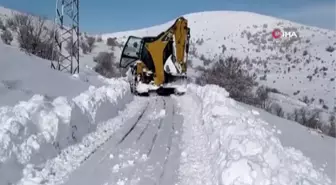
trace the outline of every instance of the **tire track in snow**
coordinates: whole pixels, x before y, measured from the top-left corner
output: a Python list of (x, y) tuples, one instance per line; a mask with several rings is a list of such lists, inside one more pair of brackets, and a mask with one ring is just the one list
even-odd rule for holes
[[(176, 116), (175, 109), (175, 102), (172, 98), (162, 97), (157, 97), (146, 100), (138, 110), (136, 116), (123, 120), (124, 124), (116, 134), (100, 149), (83, 165), (78, 170), (66, 184), (76, 184), (87, 185), (92, 184), (103, 185), (122, 184), (126, 185), (143, 184), (150, 185), (156, 183), (162, 185), (173, 185), (177, 180), (177, 172), (179, 163), (179, 159), (178, 143), (175, 138), (173, 139), (175, 129), (178, 129)], [(165, 114), (162, 114), (163, 109), (165, 110)]]
[[(173, 139), (173, 135), (175, 132), (175, 120), (173, 119), (172, 122), (171, 131), (170, 129), (168, 144), (167, 148), (167, 152), (165, 158), (163, 166), (163, 169), (160, 175), (160, 176), (159, 180), (154, 184), (158, 185), (162, 184), (162, 181), (165, 174), (165, 172), (167, 169), (167, 163), (169, 159), (169, 157), (171, 154), (171, 150)], [(175, 113), (175, 107), (173, 104), (172, 111), (172, 119), (173, 117), (174, 119)]]
[(145, 107), (140, 115), (129, 130), (122, 138), (118, 143), (119, 144), (121, 144), (126, 138), (134, 129), (135, 127), (142, 118), (148, 107), (149, 103), (147, 103), (146, 107)]
[[(136, 142), (140, 142), (139, 141), (143, 135), (147, 130), (150, 123), (150, 122), (149, 120), (145, 127), (142, 131), (138, 137)], [(155, 99), (155, 103), (159, 102), (158, 101), (158, 99)]]
[[(145, 108), (141, 110), (141, 111), (140, 115), (137, 116), (135, 121), (134, 122), (132, 126), (122, 137), (119, 142), (112, 146), (116, 146), (114, 147), (110, 147), (110, 148), (106, 153), (104, 157), (98, 162), (101, 163), (102, 163), (111, 152), (114, 151), (115, 153), (115, 149), (119, 147), (120, 147), (127, 138), (135, 128), (138, 124), (140, 122), (141, 122), (144, 117), (144, 116), (149, 108), (150, 102), (146, 102), (148, 103), (144, 106)], [(113, 137), (117, 137), (114, 135), (110, 136)], [(120, 130), (125, 129), (127, 128), (123, 128)]]
[[(118, 143), (119, 138), (123, 138), (121, 134), (126, 132), (130, 126), (137, 120), (138, 120), (142, 112), (147, 109), (149, 104), (148, 100), (137, 98), (137, 100), (132, 101), (129, 105), (125, 110), (128, 110), (127, 114), (120, 115), (115, 118), (111, 119), (111, 121), (115, 120), (117, 122), (114, 124), (124, 124), (117, 130), (113, 131), (103, 142), (93, 149), (93, 151), (86, 155), (84, 160), (79, 161), (80, 165), (73, 170), (71, 174), (65, 175), (62, 180), (57, 180), (61, 182), (66, 185), (79, 184), (100, 184), (100, 181), (105, 179), (94, 178), (97, 177), (102, 177), (106, 176), (109, 170), (102, 170), (102, 168), (106, 167), (106, 162), (108, 158), (110, 152), (114, 150)], [(105, 129), (101, 131), (105, 133), (109, 131)]]
[[(117, 146), (116, 147), (121, 144), (122, 144), (122, 143), (127, 137), (131, 132), (132, 131), (133, 131), (135, 126), (140, 122), (143, 117), (143, 116), (147, 110), (149, 106), (149, 102), (147, 102), (146, 106), (144, 106), (145, 108), (141, 110), (140, 116), (139, 114), (136, 119), (136, 120), (132, 126), (122, 138), (118, 143), (113, 146)], [(115, 147), (111, 147), (110, 151), (109, 149), (105, 156), (103, 157), (99, 160), (99, 164), (100, 163), (105, 160), (105, 159), (108, 155), (108, 153), (112, 151)], [(105, 144), (113, 137), (115, 137), (115, 136), (113, 133), (105, 142), (100, 145), (101, 146)], [(96, 148), (95, 151), (98, 149), (100, 148)], [(92, 152), (91, 156), (93, 154)]]
[[(163, 119), (160, 119), (160, 121), (157, 131), (154, 136), (152, 140), (151, 146), (148, 152), (147, 151), (147, 156), (151, 156), (150, 155), (152, 151), (157, 138), (159, 133), (161, 130), (162, 125), (163, 121)], [(167, 107), (166, 109), (166, 102), (164, 98), (163, 100), (163, 107), (166, 112)]]
[(173, 123), (177, 123), (178, 119), (177, 115), (174, 113), (174, 109), (175, 101), (169, 97), (169, 99), (165, 97), (166, 103), (166, 115), (162, 119), (162, 125), (160, 131), (157, 132), (157, 137), (155, 142), (150, 156), (142, 165), (141, 172), (139, 169), (136, 173), (132, 178), (136, 180), (136, 184), (152, 184), (169, 185), (177, 183), (177, 173), (179, 162), (179, 151), (178, 140), (174, 139), (174, 142), (170, 141), (173, 134), (172, 129), (177, 127)]
[[(163, 169), (160, 175), (155, 184), (160, 185), (169, 185), (176, 184), (178, 181), (178, 173), (180, 162), (180, 157), (181, 153), (179, 144), (181, 139), (183, 118), (181, 114), (180, 116), (176, 110), (178, 109), (177, 104), (177, 100), (173, 99), (175, 102), (174, 106), (172, 108), (172, 119), (170, 127), (169, 139), (168, 141), (166, 157), (164, 162)], [(169, 145), (170, 143), (170, 147), (168, 147)]]
[[(142, 174), (139, 176), (143, 177), (146, 176), (146, 167), (148, 167), (148, 165), (146, 165), (146, 161), (147, 161), (149, 157), (148, 152), (144, 152), (150, 150), (150, 144), (153, 139), (154, 135), (158, 133), (156, 123), (158, 119), (158, 118), (153, 118), (155, 119), (149, 119), (145, 127), (142, 131), (138, 137), (139, 140), (136, 140), (131, 147), (137, 149), (142, 153), (141, 160), (138, 159), (134, 161), (133, 167), (129, 171), (123, 172), (121, 173), (124, 173), (124, 177), (119, 177), (119, 179), (123, 179), (126, 185), (127, 184), (138, 184), (139, 179), (134, 176), (138, 173)], [(150, 105), (152, 105), (154, 110), (160, 109), (160, 107), (165, 108), (165, 101), (161, 98), (156, 98), (154, 103)], [(158, 99), (162, 100), (162, 105), (158, 103)], [(155, 111), (151, 113), (158, 113)], [(145, 171), (145, 174), (141, 173)], [(160, 118), (159, 117), (160, 120), (164, 118)]]
[(137, 139), (137, 143), (139, 141), (145, 132), (148, 128), (150, 122), (148, 122), (143, 130), (140, 134)]
[[(87, 160), (99, 149), (111, 139), (114, 135), (115, 134), (111, 134), (105, 141), (100, 144), (91, 152), (80, 162), (80, 165), (84, 163)], [(141, 119), (146, 110), (147, 110), (149, 103), (147, 103), (145, 107), (142, 111), (142, 112), (138, 117), (136, 122), (135, 123), (130, 130), (134, 130), (132, 128), (135, 127), (135, 126)], [(129, 133), (129, 132), (119, 141), (118, 145), (119, 144), (126, 138)], [(108, 130), (104, 130), (105, 134), (107, 131)]]
[[(102, 162), (109, 163), (112, 169), (108, 169), (108, 171), (112, 171), (112, 174), (108, 182), (112, 184), (117, 184), (123, 182), (127, 184), (133, 175), (137, 170), (146, 168), (147, 167), (142, 165), (147, 157), (146, 154), (149, 148), (150, 140), (152, 140), (153, 135), (157, 132), (155, 128), (157, 127), (155, 123), (158, 119), (156, 118), (152, 121), (150, 113), (157, 112), (153, 110), (155, 110), (163, 108), (163, 103), (159, 102), (159, 98), (156, 97), (152, 99), (148, 99), (149, 104), (147, 110), (144, 114), (142, 118), (139, 122), (121, 144), (116, 147), (110, 148), (112, 149), (105, 154), (108, 155), (112, 154), (113, 158), (107, 161), (107, 159)], [(139, 137), (141, 131), (145, 132), (144, 133), (142, 139), (139, 141), (135, 140)], [(147, 131), (144, 131), (147, 125), (149, 125)]]

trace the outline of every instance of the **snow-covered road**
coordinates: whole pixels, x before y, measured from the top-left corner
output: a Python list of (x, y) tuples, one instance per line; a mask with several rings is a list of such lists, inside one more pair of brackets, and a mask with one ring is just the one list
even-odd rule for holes
[[(177, 176), (179, 164), (179, 137), (181, 132), (182, 118), (176, 111), (176, 103), (172, 98), (166, 97), (152, 97), (144, 101), (146, 101), (135, 115), (130, 115), (129, 119), (124, 120), (124, 125), (116, 132), (99, 148), (77, 169), (71, 174), (64, 184), (69, 185), (79, 184), (84, 185), (90, 185), (95, 184), (99, 185), (116, 184), (141, 184), (152, 185), (150, 184), (170, 185), (175, 183)], [(139, 104), (134, 104), (134, 106), (139, 106)]]
[[(332, 168), (318, 168), (327, 160), (316, 158), (308, 158), (306, 154), (301, 152), (299, 146), (284, 146), (278, 135), (283, 131), (259, 117), (259, 112), (239, 104), (231, 98), (225, 89), (213, 85), (199, 86), (189, 83), (187, 93), (182, 96), (160, 97), (135, 97), (129, 93), (128, 84), (121, 80), (111, 80), (110, 85), (97, 88), (91, 88), (72, 99), (59, 98), (51, 101), (38, 96), (27, 102), (23, 102), (13, 107), (3, 107), (0, 112), (3, 123), (0, 128), (4, 149), (0, 156), (5, 163), (0, 168), (0, 184), (8, 184), (12, 182), (18, 185), (93, 185), (222, 185), (238, 185), (242, 184), (259, 185), (329, 185), (335, 182), (332, 171), (324, 171)], [(330, 147), (334, 147), (332, 142), (322, 141), (327, 148), (320, 147), (318, 152), (327, 152)], [(34, 128), (40, 126), (29, 133), (19, 132), (20, 128)], [(332, 153), (327, 153), (326, 157), (334, 157)]]

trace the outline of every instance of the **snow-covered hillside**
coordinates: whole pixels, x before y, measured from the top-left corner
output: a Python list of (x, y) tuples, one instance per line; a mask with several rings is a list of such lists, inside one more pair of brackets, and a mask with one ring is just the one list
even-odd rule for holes
[(89, 70), (82, 69), (82, 74), (73, 76), (50, 69), (50, 61), (45, 60), (32, 56), (26, 54), (13, 47), (0, 44), (1, 61), (0, 66), (0, 163), (0, 184), (7, 184), (11, 182), (15, 182), (22, 177), (23, 168), (30, 165), (37, 166), (42, 165), (50, 159), (55, 157), (64, 149), (70, 145), (80, 142), (85, 135), (96, 130), (99, 122), (105, 121), (117, 114), (119, 110), (123, 109), (126, 103), (132, 100), (127, 82), (120, 80), (108, 80), (98, 76), (97, 74)]
[[(103, 42), (97, 42), (93, 51), (88, 54), (81, 53), (80, 74), (72, 75), (50, 69), (51, 62), (25, 53), (15, 45), (6, 45), (0, 41), (0, 184), (34, 185), (75, 184), (102, 185), (147, 184), (214, 185), (219, 184), (234, 185), (238, 184), (321, 185), (335, 185), (335, 139), (315, 133), (299, 125), (274, 116), (261, 110), (237, 102), (228, 97), (228, 92), (224, 89), (214, 85), (199, 86), (194, 84), (189, 84), (187, 93), (183, 96), (159, 97), (134, 97), (130, 92), (129, 86), (124, 77), (107, 79), (92, 70), (95, 65), (93, 58), (101, 51), (112, 50)], [(219, 15), (217, 11), (187, 15), (195, 36), (203, 33), (202, 29), (213, 29), (209, 24), (197, 32), (193, 27), (202, 25), (192, 20), (213, 21), (201, 17), (208, 15)], [(203, 52), (209, 57), (215, 54), (215, 47), (211, 48), (204, 39), (204, 45), (199, 45), (193, 57), (197, 61), (197, 53)], [(144, 31), (127, 32), (103, 36), (118, 36), (121, 41), (130, 34), (149, 34)], [(147, 29), (156, 34), (169, 24)], [(225, 15), (255, 15), (248, 13), (235, 13), (221, 12)], [(117, 57), (120, 53), (120, 48), (116, 47), (114, 51)], [(266, 23), (274, 18), (265, 18)]]
[[(190, 50), (192, 54), (191, 59), (193, 67), (210, 67), (212, 62), (217, 58), (223, 56), (232, 56), (240, 58), (245, 61), (250, 71), (257, 74), (260, 78), (258, 79), (260, 83), (276, 89), (296, 100), (302, 100), (305, 95), (310, 101), (309, 105), (315, 108), (321, 108), (325, 105), (323, 110), (326, 112), (332, 111), (335, 104), (335, 76), (336, 72), (335, 51), (327, 51), (327, 47), (336, 48), (336, 32), (333, 30), (327, 30), (295, 23), (285, 20), (248, 12), (220, 11), (187, 14), (183, 16), (188, 19), (191, 30), (191, 37), (193, 45)], [(168, 28), (175, 21), (173, 20), (164, 24), (143, 29), (109, 34), (104, 34), (102, 38), (115, 37), (124, 42), (129, 35), (141, 36), (156, 35)], [(297, 32), (299, 38), (290, 40), (283, 38), (278, 40), (273, 38), (271, 33), (275, 28), (279, 28), (283, 30), (292, 30)]]

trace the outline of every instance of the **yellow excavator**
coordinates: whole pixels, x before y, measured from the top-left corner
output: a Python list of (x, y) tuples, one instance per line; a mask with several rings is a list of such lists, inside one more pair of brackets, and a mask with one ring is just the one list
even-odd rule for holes
[(152, 92), (162, 96), (176, 94), (180, 95), (185, 93), (185, 89), (181, 83), (186, 82), (187, 76), (187, 64), (189, 48), (190, 33), (190, 29), (188, 26), (188, 21), (183, 17), (179, 17), (172, 26), (165, 31), (156, 36), (143, 37), (129, 36), (122, 51), (120, 59), (120, 68), (130, 68), (130, 85), (132, 93), (138, 95), (148, 95)]

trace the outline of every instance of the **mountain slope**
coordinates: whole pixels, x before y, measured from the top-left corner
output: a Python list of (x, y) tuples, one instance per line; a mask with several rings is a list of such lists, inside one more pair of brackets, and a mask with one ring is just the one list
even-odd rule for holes
[[(306, 95), (310, 101), (308, 106), (321, 109), (326, 112), (332, 111), (335, 104), (335, 76), (336, 72), (335, 51), (327, 51), (328, 47), (332, 48), (336, 47), (336, 32), (331, 30), (321, 29), (263, 15), (247, 12), (225, 11), (213, 11), (188, 14), (184, 16), (188, 20), (191, 31), (191, 38), (192, 42), (191, 51), (191, 62), (194, 69), (198, 66), (204, 67), (208, 67), (220, 57), (225, 56), (232, 56), (240, 58), (246, 62), (247, 69), (258, 76), (258, 80), (260, 83), (279, 90), (281, 92), (296, 100), (302, 100)], [(102, 38), (117, 37), (120, 42), (125, 42), (129, 35), (141, 36), (156, 35), (168, 28), (175, 21), (171, 21), (164, 24), (142, 29), (108, 34), (104, 34)], [(271, 32), (276, 28), (284, 30), (291, 30), (298, 33), (299, 38), (289, 40), (284, 38), (280, 39), (273, 39)], [(287, 111), (292, 112), (291, 108)], [(288, 107), (288, 104), (283, 105)]]
[[(0, 184), (38, 185), (43, 184), (126, 184), (130, 182), (141, 182), (163, 184), (172, 184), (176, 181), (180, 184), (233, 184), (307, 184), (322, 185), (336, 184), (333, 165), (334, 153), (329, 151), (334, 148), (335, 138), (316, 138), (307, 132), (305, 128), (298, 125), (291, 127), (290, 133), (284, 125), (284, 121), (276, 119), (267, 113), (257, 112), (229, 98), (225, 89), (212, 85), (203, 87), (189, 83), (187, 95), (179, 97), (153, 97), (145, 98), (135, 97), (130, 94), (128, 83), (122, 78), (107, 79), (98, 75), (88, 65), (94, 65), (92, 58), (96, 52), (109, 50), (103, 43), (98, 43), (93, 53), (82, 56), (81, 73), (77, 76), (51, 70), (49, 61), (25, 54), (15, 46), (6, 46), (0, 41), (0, 79), (1, 83), (0, 90), (6, 97), (0, 99)], [(292, 133), (297, 133), (300, 138), (292, 143), (287, 140)], [(307, 145), (306, 141), (314, 140), (317, 146)], [(319, 151), (324, 155), (317, 155), (312, 151)], [(201, 61), (198, 56), (193, 56), (195, 61)], [(120, 48), (116, 48), (116, 52), (120, 52)]]
[(336, 140), (334, 138), (326, 136), (314, 130), (298, 124), (295, 122), (287, 120), (271, 114), (263, 110), (244, 104), (239, 104), (242, 106), (251, 111), (255, 113), (256, 117), (260, 118), (262, 120), (269, 123), (269, 126), (273, 128), (276, 132), (282, 144), (287, 147), (292, 147), (297, 149), (301, 151), (305, 155), (310, 158), (312, 162), (317, 168), (322, 169), (331, 177), (335, 176), (336, 166), (336, 158), (332, 156), (336, 156), (336, 152), (335, 148), (336, 144)]
[[(73, 97), (88, 88), (89, 84), (74, 78), (69, 78), (69, 75), (64, 73), (60, 73), (50, 68), (50, 61), (45, 60), (32, 56), (28, 57), (26, 53), (18, 52), (16, 48), (0, 44), (1, 58), (2, 62), (0, 64), (0, 104), (13, 105), (22, 100), (26, 100), (30, 99), (32, 95), (37, 94), (45, 95), (50, 97), (65, 96)], [(33, 71), (39, 71), (35, 75), (31, 75)], [(59, 82), (62, 82), (62, 87), (59, 86)]]

